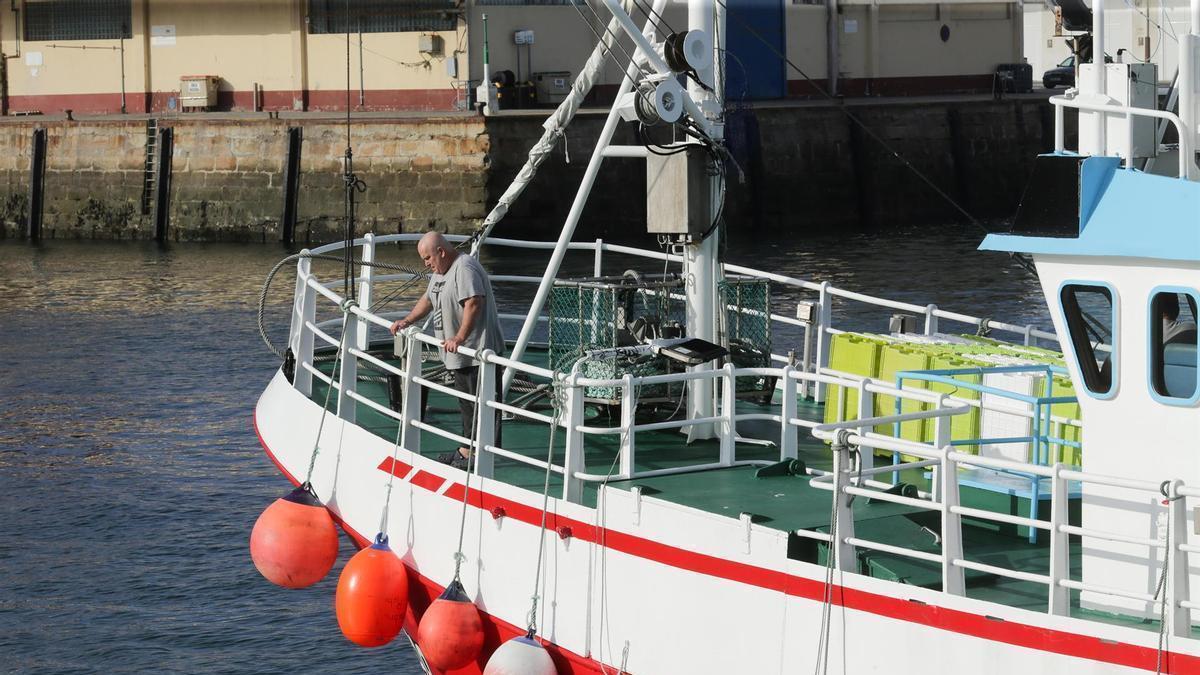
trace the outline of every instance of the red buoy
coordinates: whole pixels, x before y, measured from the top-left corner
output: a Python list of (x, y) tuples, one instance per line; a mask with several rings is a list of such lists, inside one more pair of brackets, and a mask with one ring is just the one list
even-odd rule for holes
[(374, 544), (357, 552), (342, 570), (336, 591), (335, 606), (339, 627), (349, 640), (363, 647), (375, 647), (385, 645), (398, 635), (403, 625), (407, 606), (408, 590), (407, 575), (404, 565), (388, 546), (386, 535), (381, 533), (377, 536)]
[(256, 567), (264, 577), (273, 583), (288, 588), (303, 588), (316, 583), (328, 573), (336, 559), (338, 548), (337, 532), (330, 514), (306, 485), (297, 488), (268, 507), (256, 521), (250, 537), (251, 556)]
[(484, 638), (481, 619), (478, 610), (466, 595), (462, 586), (456, 579), (446, 589), (428, 608), (421, 619), (417, 633), (417, 642), (427, 662), (435, 669), (443, 671), (461, 668), (476, 659), (482, 649)]

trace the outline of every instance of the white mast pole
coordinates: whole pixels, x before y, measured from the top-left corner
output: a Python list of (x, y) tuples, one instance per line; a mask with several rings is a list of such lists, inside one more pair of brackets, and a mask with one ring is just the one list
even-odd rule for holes
[[(530, 308), (530, 313), (525, 321), (510, 358), (519, 360), (527, 347), (568, 247), (602, 163), (604, 150), (610, 143), (620, 117), (618, 108), (615, 103), (608, 115), (572, 205), (559, 236)], [(631, 62), (627, 67), (615, 100), (619, 102), (623, 96), (631, 91), (634, 79), (638, 74), (637, 64)], [(503, 377), (503, 391), (507, 392), (515, 375), (513, 368), (506, 368)], [(654, 0), (652, 13), (661, 15), (667, 0)], [(653, 23), (647, 20), (645, 32), (653, 30)]]
[(1177, 82), (1179, 89), (1179, 113), (1182, 124), (1182, 132), (1190, 142), (1186, 144), (1180, 143), (1180, 152), (1190, 152), (1191, 156), (1186, 158), (1187, 179), (1200, 180), (1200, 172), (1195, 163), (1195, 149), (1200, 138), (1200, 74), (1200, 12), (1200, 0), (1190, 0), (1190, 32), (1179, 37), (1179, 66)]
[[(717, 285), (720, 275), (718, 254), (720, 234), (718, 227), (703, 241), (688, 244), (685, 248), (685, 285), (687, 330), (689, 336), (715, 343), (719, 343), (717, 331), (718, 300)], [(723, 138), (723, 96), (719, 86), (724, 84), (724, 77), (717, 83), (718, 61), (723, 55), (722, 44), (724, 37), (724, 11), (716, 7), (713, 0), (690, 0), (688, 7), (689, 30), (701, 31), (712, 38), (713, 50), (712, 66), (696, 70), (697, 77), (709, 90), (693, 80), (688, 80), (688, 92), (708, 119), (697, 121), (716, 142)], [(695, 419), (715, 416), (714, 383), (713, 379), (689, 380), (688, 391), (688, 419)], [(720, 209), (722, 195), (719, 175), (709, 178), (709, 203), (704, 218), (706, 222), (714, 218)], [(716, 426), (712, 424), (688, 426), (688, 441), (716, 436)], [(710, 362), (696, 367), (692, 370), (711, 370)]]
[[(1098, 98), (1107, 102), (1106, 89), (1106, 74), (1104, 20), (1104, 0), (1092, 0), (1093, 21), (1092, 36), (1093, 92)], [(1107, 113), (1097, 111), (1093, 113), (1096, 117), (1096, 123), (1094, 128), (1096, 155), (1106, 155), (1106, 123)]]

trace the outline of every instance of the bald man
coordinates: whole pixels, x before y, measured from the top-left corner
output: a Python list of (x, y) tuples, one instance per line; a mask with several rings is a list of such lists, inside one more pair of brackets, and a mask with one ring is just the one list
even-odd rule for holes
[[(435, 336), (442, 340), (442, 361), (452, 375), (455, 389), (476, 397), (478, 382), (478, 367), (475, 361), (460, 354), (458, 349), (463, 346), (476, 350), (490, 349), (499, 355), (505, 352), (505, 342), (501, 330), (494, 296), (487, 273), (475, 258), (458, 252), (440, 233), (430, 231), (418, 242), (418, 252), (424, 264), (432, 273), (427, 290), (407, 316), (393, 323), (390, 330), (394, 334), (420, 320), (432, 310)], [(474, 416), (474, 402), (460, 399), (463, 437), (473, 438)], [(465, 469), (470, 448), (460, 447), (457, 451), (441, 456), (439, 460)]]

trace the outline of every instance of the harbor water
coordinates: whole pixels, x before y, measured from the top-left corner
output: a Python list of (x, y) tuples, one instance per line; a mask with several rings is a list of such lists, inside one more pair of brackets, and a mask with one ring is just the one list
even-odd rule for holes
[[(404, 638), (373, 651), (356, 648), (340, 635), (332, 608), (338, 571), (354, 551), (344, 537), (339, 562), (329, 577), (311, 589), (287, 591), (270, 585), (254, 569), (248, 554), (249, 531), (261, 510), (290, 487), (260, 449), (251, 419), (255, 401), (279, 364), (259, 338), (254, 315), (264, 275), (287, 251), (268, 245), (174, 245), (164, 248), (142, 242), (47, 242), (40, 245), (0, 240), (0, 620), (0, 673), (174, 672), (251, 673), (419, 673), (421, 669)], [(976, 252), (979, 235), (954, 228), (924, 229), (835, 238), (781, 237), (766, 243), (733, 239), (724, 254), (727, 261), (896, 299), (1046, 328), (1050, 325), (1036, 278), (1002, 254)], [(493, 273), (540, 274), (543, 257), (489, 248), (483, 262)], [(267, 301), (271, 336), (278, 343), (285, 333), (293, 278), (281, 273)], [(848, 328), (886, 331), (888, 310), (843, 304)], [(792, 315), (798, 296), (774, 286), (775, 311)], [(568, 274), (590, 274), (591, 255), (570, 258)], [(524, 288), (502, 302), (501, 311), (516, 311), (532, 289)], [(778, 331), (774, 351), (786, 353), (797, 334)], [(633, 259), (609, 259), (606, 274), (642, 264)], [(417, 265), (410, 247), (383, 256)], [(340, 264), (325, 263), (330, 280), (341, 276)], [(628, 243), (652, 247), (649, 238)]]

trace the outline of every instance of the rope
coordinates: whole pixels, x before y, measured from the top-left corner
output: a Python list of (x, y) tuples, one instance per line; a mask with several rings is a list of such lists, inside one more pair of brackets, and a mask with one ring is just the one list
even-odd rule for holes
[[(903, 156), (860, 119), (846, 108), (843, 103), (823, 88), (798, 66), (737, 14), (728, 12), (728, 8), (723, 0), (714, 0), (748, 32), (777, 57), (803, 77), (814, 90), (830, 101), (838, 104), (838, 109), (849, 119), (945, 201), (949, 205), (961, 214), (973, 225), (989, 235), (991, 231)], [(1033, 263), (1024, 255), (1013, 252), (1008, 255), (1029, 272), (1036, 275)]]
[(1163, 481), (1160, 485), (1160, 492), (1164, 498), (1164, 503), (1167, 507), (1166, 532), (1165, 530), (1163, 564), (1153, 598), (1159, 602), (1160, 610), (1159, 622), (1160, 620), (1156, 657), (1156, 675), (1163, 673), (1163, 663), (1169, 643), (1169, 633), (1167, 629), (1168, 599), (1166, 595), (1166, 589), (1172, 552), (1171, 544), (1172, 514), (1171, 502), (1181, 499), (1182, 495), (1171, 496), (1171, 481)]
[[(541, 584), (541, 561), (546, 549), (546, 513), (550, 505), (550, 468), (554, 458), (554, 438), (558, 433), (558, 426), (563, 414), (562, 386), (556, 372), (551, 383), (551, 399), (554, 412), (550, 428), (550, 445), (546, 449), (546, 477), (542, 479), (541, 492), (541, 535), (538, 539), (538, 562), (534, 568), (532, 604), (529, 608), (529, 615), (526, 627), (526, 638), (532, 639), (538, 630), (538, 591)], [(564, 476), (564, 480), (570, 480), (570, 476)]]
[(305, 477), (302, 487), (315, 497), (316, 496), (311, 484), (311, 479), (315, 466), (316, 459), (319, 453), (319, 445), (327, 415), (329, 403), (334, 386), (333, 381), (337, 376), (339, 359), (344, 346), (346, 331), (346, 325), (349, 315), (349, 308), (354, 301), (347, 301), (343, 306), (343, 321), (341, 334), (330, 377), (331, 382), (327, 386), (327, 391), (318, 428)]
[[(467, 508), (469, 499), (470, 483), (477, 454), (482, 450), (476, 448), (480, 422), (477, 418), (473, 424), (468, 452), (466, 474), (460, 519), (460, 528), (457, 549), (454, 555), (455, 563), (454, 582), (460, 582), (461, 565), (466, 559), (462, 551), (464, 539)], [(481, 410), (481, 391), (480, 382), (476, 382), (475, 416), (479, 418)], [(481, 364), (477, 370), (478, 377), (482, 379), (485, 364)], [(458, 448), (453, 451), (458, 453)]]
[[(256, 320), (260, 335), (264, 343), (273, 354), (280, 359), (284, 359), (284, 351), (275, 346), (267, 335), (265, 325), (265, 314), (266, 300), (270, 286), (274, 278), (283, 266), (298, 259), (307, 258), (317, 260), (343, 261), (342, 257), (325, 254), (297, 253), (288, 256), (279, 261), (269, 272), (259, 295)], [(369, 262), (358, 260), (355, 264), (400, 272), (409, 274), (414, 277), (407, 281), (402, 291), (414, 285), (417, 280), (425, 278), (424, 272), (414, 270), (405, 266), (378, 262)], [(392, 296), (388, 296), (376, 302), (369, 308), (373, 311)]]
[(384, 503), (380, 518), (379, 532), (386, 542), (386, 536), (389, 512), (390, 512), (390, 500), (393, 490), (395, 475), (395, 467), (398, 457), (398, 451), (400, 447), (403, 423), (397, 424), (397, 431), (392, 454), (392, 463), (387, 484)]
[[(817, 652), (817, 659), (814, 665), (814, 675), (822, 675), (828, 671), (829, 636), (832, 617), (834, 571), (839, 538), (838, 529), (838, 501), (841, 497), (840, 476), (835, 475), (834, 480), (833, 500), (830, 519), (830, 538), (825, 569), (824, 585), (822, 596), (822, 611)], [(840, 453), (848, 449), (840, 433), (832, 448), (834, 453)]]
[(991, 318), (982, 318), (977, 329), (976, 336), (981, 337), (987, 337), (991, 332)]

